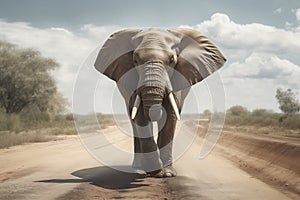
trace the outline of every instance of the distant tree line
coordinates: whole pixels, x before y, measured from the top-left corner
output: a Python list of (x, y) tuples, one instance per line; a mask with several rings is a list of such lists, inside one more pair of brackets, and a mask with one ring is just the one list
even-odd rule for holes
[(251, 112), (244, 107), (238, 105), (232, 107), (228, 109), (226, 117), (226, 123), (230, 125), (246, 125), (271, 126), (275, 126), (294, 129), (300, 129), (300, 114), (299, 116), (300, 106), (299, 102), (296, 98), (296, 96), (291, 89), (284, 90), (279, 87), (276, 92), (276, 98), (279, 104), (279, 108), (283, 113), (275, 113), (271, 110), (261, 109), (256, 109)]
[[(236, 105), (231, 107), (226, 111), (226, 115), (225, 124), (229, 125), (238, 126), (271, 126), (287, 128), (294, 129), (300, 129), (300, 113), (299, 115), (300, 108), (300, 104), (296, 97), (295, 93), (290, 89), (284, 90), (278, 87), (275, 98), (277, 99), (279, 105), (279, 109), (283, 112), (281, 113), (275, 113), (274, 111), (266, 109), (254, 109), (253, 111), (249, 111), (247, 108), (240, 105)], [(203, 116), (209, 117), (212, 113), (208, 110), (203, 111)]]

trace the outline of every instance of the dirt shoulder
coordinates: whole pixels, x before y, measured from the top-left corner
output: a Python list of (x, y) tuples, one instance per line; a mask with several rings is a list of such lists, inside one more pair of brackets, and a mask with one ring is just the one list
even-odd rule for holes
[(102, 165), (91, 157), (82, 145), (77, 136), (69, 136), (63, 140), (53, 141), (42, 143), (34, 143), (23, 145), (15, 146), (8, 149), (0, 149), (0, 158), (1, 162), (0, 171), (0, 199), (12, 200), (19, 199), (41, 199), (45, 200), (50, 199), (129, 199), (133, 198), (140, 199), (172, 199), (172, 194), (165, 186), (164, 182), (160, 179), (144, 178), (144, 175), (123, 173)]
[(282, 192), (293, 198), (299, 198), (300, 194), (300, 142), (299, 133), (291, 133), (276, 131), (273, 133), (267, 129), (262, 129), (251, 127), (246, 127), (238, 128), (230, 127), (225, 129), (215, 149), (216, 153), (233, 162), (236, 166), (250, 174), (252, 176), (276, 188)]

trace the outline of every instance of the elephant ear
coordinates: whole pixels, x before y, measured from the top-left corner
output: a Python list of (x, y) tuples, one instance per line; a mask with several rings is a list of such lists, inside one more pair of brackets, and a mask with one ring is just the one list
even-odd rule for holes
[(219, 50), (209, 39), (199, 32), (192, 29), (184, 28), (175, 28), (168, 31), (172, 33), (179, 38), (178, 51), (178, 60), (174, 70), (180, 73), (175, 73), (171, 80), (174, 91), (184, 90), (182, 89), (189, 87), (194, 84), (201, 81), (208, 76), (223, 66), (226, 60), (222, 54)]
[(134, 67), (133, 60), (133, 56), (134, 46), (132, 43), (132, 37), (142, 30), (136, 29), (127, 29), (115, 33), (110, 36), (104, 44), (99, 53), (97, 57), (94, 65), (97, 70), (116, 82), (129, 70)]

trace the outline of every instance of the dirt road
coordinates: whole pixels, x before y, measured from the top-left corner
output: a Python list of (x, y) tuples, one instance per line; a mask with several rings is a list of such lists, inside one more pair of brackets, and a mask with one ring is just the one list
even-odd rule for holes
[[(30, 144), (0, 150), (0, 199), (95, 199), (211, 199), (270, 199), (275, 200), (296, 199), (297, 196), (287, 196), (281, 191), (263, 182), (241, 169), (231, 161), (223, 157), (220, 153), (214, 152), (202, 160), (198, 160), (199, 146), (200, 141), (197, 139), (186, 153), (175, 163), (175, 167), (178, 171), (178, 178), (163, 179), (145, 178), (144, 175), (136, 174), (129, 174), (111, 169), (102, 165), (91, 157), (82, 145), (78, 137), (74, 136), (63, 140), (53, 141), (44, 143)], [(112, 137), (111, 140), (117, 145), (130, 147), (132, 144), (131, 138), (120, 140), (120, 138)], [(109, 131), (118, 131), (116, 128)], [(105, 148), (104, 144), (101, 148)]]

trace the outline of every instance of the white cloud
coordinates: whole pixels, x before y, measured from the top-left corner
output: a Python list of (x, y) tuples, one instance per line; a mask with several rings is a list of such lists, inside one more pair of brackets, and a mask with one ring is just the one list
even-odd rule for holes
[(226, 107), (228, 108), (235, 105), (241, 105), (246, 107), (251, 110), (259, 108), (263, 108), (268, 109), (279, 111), (277, 102), (275, 98), (276, 90), (278, 87), (287, 88), (280, 85), (275, 85), (273, 80), (267, 79), (255, 79), (247, 78), (241, 79), (243, 78), (237, 79), (227, 79), (223, 79), (226, 97)]
[(285, 28), (289, 30), (291, 30), (293, 28), (294, 24), (287, 21), (286, 23), (285, 21)]
[[(210, 19), (192, 27), (206, 35), (217, 44), (228, 59), (224, 69), (219, 72), (224, 80), (224, 85), (226, 92), (226, 101), (228, 107), (236, 104), (240, 104), (252, 109), (259, 107), (278, 110), (277, 103), (275, 97), (275, 92), (278, 87), (293, 89), (296, 93), (300, 93), (299, 79), (300, 75), (300, 61), (298, 56), (300, 51), (300, 27), (292, 27), (289, 23), (287, 29), (282, 29), (266, 25), (256, 23), (244, 24), (239, 24), (233, 21), (225, 14), (215, 13)], [(294, 62), (289, 61), (289, 58), (293, 58)]]
[(242, 56), (247, 56), (253, 52), (266, 52), (278, 54), (299, 54), (300, 50), (300, 34), (299, 30), (287, 30), (281, 29), (274, 27), (256, 23), (246, 24), (238, 24), (231, 20), (228, 16), (224, 14), (217, 13), (212, 15), (211, 19), (203, 22), (193, 27), (206, 35), (218, 44), (224, 48), (228, 51), (239, 51), (233, 58), (235, 59)]
[(75, 80), (77, 71), (82, 63), (95, 48), (103, 43), (105, 39), (114, 31), (120, 29), (120, 28), (112, 26), (96, 27), (92, 25), (84, 25), (79, 33), (75, 33), (63, 28), (58, 27), (44, 28), (40, 28), (34, 27), (28, 23), (20, 22), (15, 22), (11, 23), (1, 20), (0, 21), (0, 25), (1, 29), (0, 34), (0, 39), (13, 43), (26, 48), (33, 48), (40, 51), (45, 56), (53, 58), (61, 64), (60, 68), (54, 72), (54, 76), (58, 84), (58, 89), (71, 101), (73, 86)]
[[(228, 60), (225, 67), (219, 72), (224, 80), (226, 92), (226, 101), (228, 106), (239, 104), (252, 108), (262, 107), (277, 110), (277, 105), (275, 97), (276, 87), (291, 88), (300, 94), (299, 82), (300, 72), (300, 61), (298, 57), (300, 50), (300, 27), (292, 27), (288, 23), (286, 29), (281, 29), (257, 23), (243, 24), (239, 24), (233, 21), (225, 14), (216, 13), (210, 19), (192, 27), (206, 35), (214, 41), (224, 53)], [(122, 28), (115, 26), (96, 26), (92, 24), (86, 24), (81, 27), (80, 31), (74, 32), (61, 27), (39, 28), (23, 22), (15, 22), (11, 23), (0, 20), (0, 38), (19, 45), (23, 47), (32, 47), (42, 52), (43, 55), (55, 58), (62, 65), (55, 73), (59, 90), (67, 97), (71, 100), (73, 86), (78, 68), (95, 48), (100, 46), (110, 34)], [(112, 83), (108, 79), (104, 79), (103, 89), (108, 91), (100, 96), (107, 96), (113, 90)], [(108, 106), (96, 106), (99, 111), (109, 112)], [(91, 85), (89, 77), (87, 77), (84, 84)], [(94, 71), (89, 71), (89, 76), (93, 76)], [(294, 58), (293, 63), (289, 59), (290, 57)], [(295, 13), (300, 13), (300, 8)], [(93, 65), (92, 60), (88, 65)]]
[(122, 29), (121, 27), (117, 26), (96, 26), (92, 24), (86, 24), (81, 27), (81, 31), (83, 31), (88, 38), (91, 38), (96, 39), (103, 42), (106, 38), (108, 36), (114, 32), (116, 32), (118, 30)]
[(247, 58), (242, 62), (235, 62), (230, 65), (222, 71), (222, 77), (226, 79), (236, 78), (237, 79), (246, 79), (244, 78), (253, 79), (262, 79), (260, 80), (268, 79), (273, 80), (275, 83), (283, 85), (283, 84), (288, 85), (292, 87), (298, 87), (300, 88), (299, 84), (300, 70), (300, 66), (297, 65), (285, 59), (279, 59), (276, 55), (268, 54), (262, 54), (254, 53)]
[(296, 17), (297, 20), (300, 21), (300, 8), (294, 10)]
[(278, 8), (272, 12), (275, 14), (279, 14), (282, 13), (282, 8)]
[(299, 78), (300, 76), (300, 66), (297, 65), (285, 59), (281, 59), (275, 55), (270, 54), (254, 53), (243, 61), (237, 61), (223, 69), (220, 73), (224, 82), (224, 86), (226, 91), (227, 101), (228, 106), (239, 104), (245, 105), (249, 108), (253, 109), (258, 108), (265, 108), (277, 110), (277, 103), (275, 97), (275, 92), (278, 87), (285, 88), (292, 88), (296, 93), (300, 92)]

